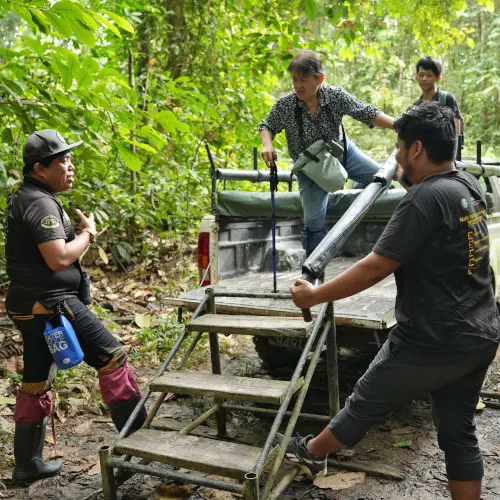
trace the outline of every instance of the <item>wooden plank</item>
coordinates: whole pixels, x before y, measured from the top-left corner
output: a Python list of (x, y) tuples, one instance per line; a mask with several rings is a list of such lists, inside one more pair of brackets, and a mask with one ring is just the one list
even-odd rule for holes
[(480, 394), (481, 397), (496, 399), (500, 400), (500, 392), (496, 391), (481, 391)]
[(205, 314), (189, 322), (186, 326), (186, 330), (190, 332), (194, 331), (227, 334), (271, 336), (306, 337), (311, 333), (313, 327), (313, 323), (305, 323), (302, 318), (294, 317), (239, 315), (209, 314)]
[(342, 460), (334, 458), (328, 458), (328, 466), (332, 466), (358, 472), (365, 472), (372, 475), (396, 480), (400, 480), (404, 479), (404, 473), (399, 469), (389, 465), (372, 461), (363, 461), (354, 459)]
[[(335, 321), (337, 326), (348, 326), (376, 330), (382, 330), (387, 329), (395, 325), (394, 304), (394, 299), (386, 299), (374, 298), (369, 318), (363, 309), (357, 311), (350, 304), (348, 310), (338, 302), (335, 303)], [(216, 309), (218, 313), (256, 315), (302, 317), (301, 311), (290, 302), (289, 306), (283, 306), (283, 301), (272, 301), (272, 299), (249, 299), (218, 297)], [(190, 310), (196, 309), (203, 297), (203, 293), (199, 292), (199, 296), (176, 298), (168, 298), (164, 301), (169, 305), (186, 308)], [(310, 308), (314, 319), (317, 315), (320, 306)]]
[[(195, 372), (168, 372), (152, 382), (150, 386), (151, 391), (167, 391), (181, 394), (198, 395), (210, 395), (228, 399), (240, 400), (274, 404), (281, 404), (288, 386), (290, 382), (276, 380), (234, 376)], [(298, 390), (304, 382), (300, 378), (293, 392)]]
[(257, 462), (261, 452), (261, 448), (236, 443), (221, 441), (189, 435), (185, 436), (174, 432), (166, 432), (153, 429), (142, 429), (117, 442), (114, 451), (118, 454), (130, 455), (164, 463), (210, 474), (215, 474), (236, 479), (242, 480), (247, 472), (250, 472)]
[[(353, 296), (335, 302), (336, 324), (371, 329), (388, 329), (396, 324), (394, 309), (396, 293), (396, 288), (394, 279), (392, 275), (377, 284)], [(301, 311), (295, 306), (291, 300), (281, 299), (216, 297), (216, 312), (236, 314), (249, 314), (265, 316), (294, 316), (301, 317)], [(216, 291), (239, 291), (260, 293), (272, 291), (272, 273), (265, 272), (249, 274), (226, 279), (214, 287)], [(197, 288), (184, 293), (177, 298), (167, 300), (172, 305), (195, 309), (204, 296), (204, 288)], [(330, 279), (338, 275), (359, 259), (359, 257), (337, 257), (326, 267), (326, 278)], [(278, 288), (280, 293), (289, 293), (289, 285), (299, 276), (296, 271), (278, 272)], [(315, 306), (311, 309), (314, 317), (319, 310), (319, 306)]]

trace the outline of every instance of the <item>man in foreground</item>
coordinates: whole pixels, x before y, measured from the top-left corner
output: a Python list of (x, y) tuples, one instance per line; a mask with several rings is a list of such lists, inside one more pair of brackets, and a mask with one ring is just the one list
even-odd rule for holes
[(345, 406), (319, 435), (291, 439), (287, 451), (289, 457), (307, 466), (312, 474), (325, 473), (327, 454), (358, 443), (370, 427), (383, 421), (389, 412), (425, 393), (429, 393), (440, 447), (444, 451), (450, 492), (454, 500), (480, 500), (483, 463), (476, 436), (474, 414), (488, 366), (494, 358), (499, 340), (499, 319), (490, 275), (488, 230), (486, 224), (486, 201), (480, 186), (472, 175), (455, 169), (456, 134), (453, 113), (435, 102), (409, 108), (394, 124), (398, 134), (396, 158), (412, 187), (402, 201), (370, 254), (334, 279), (316, 287), (300, 279), (290, 288), (294, 302), (300, 309), (350, 296), (368, 288), (394, 272), (397, 286), (396, 313), (397, 324), (364, 375), (359, 379)]
[[(54, 375), (53, 359), (43, 335), (47, 320), (57, 312), (63, 313), (72, 324), (84, 354), (84, 361), (97, 370), (101, 394), (110, 411), (113, 422), (120, 431), (141, 397), (136, 379), (126, 360), (126, 355), (120, 342), (109, 332), (89, 309), (90, 297), (79, 259), (84, 251), (95, 238), (96, 230), (93, 214), (88, 217), (77, 211), (83, 230), (77, 235), (56, 194), (71, 189), (73, 185), (75, 171), (70, 152), (82, 142), (68, 144), (56, 130), (39, 130), (28, 137), (23, 147), (24, 179), (9, 198), (7, 215), (6, 250), (7, 270), (10, 282), (6, 300), (6, 307), (8, 314), (22, 334), (24, 367), (23, 378), (17, 393), (14, 419), (16, 423), (14, 443), (15, 468), (13, 474), (13, 483), (21, 486), (42, 478), (58, 474), (63, 466), (61, 461), (44, 461), (42, 454), (44, 444), (47, 418), (52, 410), (52, 400), (49, 392)], [(144, 421), (145, 413), (141, 413), (134, 423), (132, 429), (140, 427)]]

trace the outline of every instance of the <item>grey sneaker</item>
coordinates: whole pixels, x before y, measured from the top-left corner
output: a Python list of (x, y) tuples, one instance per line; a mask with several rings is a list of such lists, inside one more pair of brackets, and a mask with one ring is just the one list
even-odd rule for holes
[[(293, 463), (297, 463), (302, 466), (308, 474), (314, 477), (321, 476), (325, 476), (327, 473), (327, 457), (312, 458), (307, 450), (307, 444), (310, 439), (313, 438), (313, 435), (302, 437), (298, 435), (297, 437), (292, 437), (288, 444), (285, 457)], [(284, 436), (278, 432), (273, 442), (274, 447), (280, 445)]]

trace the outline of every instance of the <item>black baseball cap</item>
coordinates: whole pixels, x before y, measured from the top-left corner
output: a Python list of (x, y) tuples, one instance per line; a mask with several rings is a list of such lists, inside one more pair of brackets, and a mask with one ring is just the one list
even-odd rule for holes
[(23, 160), (25, 165), (31, 165), (45, 158), (68, 151), (82, 144), (84, 141), (79, 141), (71, 144), (67, 144), (63, 137), (56, 130), (50, 129), (43, 129), (45, 130), (36, 131), (28, 137), (23, 147)]

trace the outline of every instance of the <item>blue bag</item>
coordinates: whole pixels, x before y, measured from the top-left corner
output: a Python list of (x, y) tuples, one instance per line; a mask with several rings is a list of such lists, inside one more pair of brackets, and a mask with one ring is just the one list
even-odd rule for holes
[(67, 318), (60, 312), (47, 321), (44, 335), (49, 349), (59, 369), (67, 369), (80, 363), (83, 359), (84, 355), (72, 325)]

